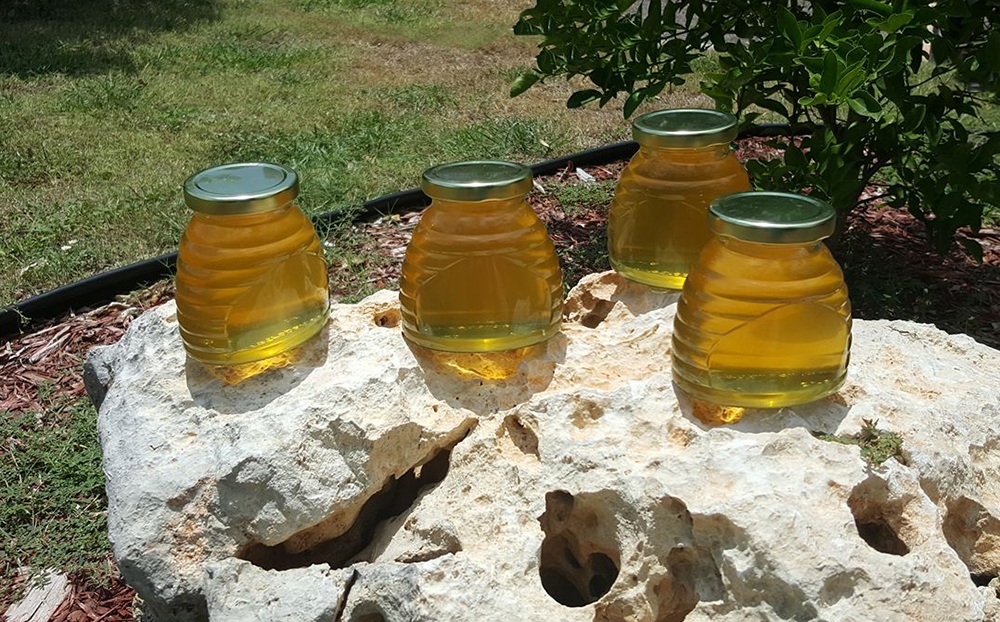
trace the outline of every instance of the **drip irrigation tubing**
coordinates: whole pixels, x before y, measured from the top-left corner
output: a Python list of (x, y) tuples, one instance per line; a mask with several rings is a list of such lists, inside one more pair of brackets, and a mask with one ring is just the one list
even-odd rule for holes
[[(95, 305), (173, 275), (178, 255), (176, 251), (103, 272), (37, 295), (0, 310), (0, 336), (28, 330), (42, 321), (58, 317), (74, 310)], [(531, 166), (534, 175), (548, 175), (564, 169), (568, 166), (591, 166), (607, 164), (631, 158), (638, 149), (638, 144), (633, 141), (624, 141), (540, 162)], [(421, 208), (429, 204), (429, 199), (418, 187), (379, 197), (365, 202), (353, 218), (358, 221), (406, 209)], [(738, 138), (804, 135), (816, 130), (816, 125), (760, 124), (747, 127), (740, 134)], [(313, 222), (318, 225), (331, 224), (345, 217), (343, 210), (313, 216)]]

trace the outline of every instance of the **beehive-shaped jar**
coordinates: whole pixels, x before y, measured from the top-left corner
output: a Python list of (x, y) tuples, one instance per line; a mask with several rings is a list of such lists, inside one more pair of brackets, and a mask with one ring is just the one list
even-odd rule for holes
[(525, 199), (533, 184), (530, 168), (503, 161), (474, 161), (440, 165), (424, 172), (421, 188), (432, 200), (415, 230), (405, 256), (400, 285), (402, 332), (410, 341), (430, 349), (454, 352), (487, 352), (519, 348), (543, 342), (560, 331), (563, 291), (560, 267), (546, 229)]
[(298, 346), (317, 333), (327, 321), (329, 304), (326, 266), (320, 242), (309, 219), (293, 203), (298, 194), (298, 177), (294, 171), (274, 164), (248, 163), (221, 166), (204, 170), (190, 177), (184, 184), (185, 203), (196, 212), (185, 230), (180, 244), (176, 282), (176, 297), (181, 336), (189, 356), (205, 363), (229, 365), (264, 360)]
[(729, 146), (737, 133), (737, 119), (731, 115), (710, 110), (692, 109), (653, 111), (638, 117), (633, 124), (633, 137), (641, 147), (619, 178), (609, 217), (608, 239), (610, 263), (617, 272), (632, 280), (656, 287), (680, 289), (692, 265), (711, 236), (707, 224), (707, 211), (712, 200), (727, 194), (750, 190), (748, 175)]
[(851, 306), (841, 270), (822, 240), (834, 232), (834, 209), (820, 200), (793, 194), (759, 192), (734, 194), (717, 200), (711, 206), (709, 220), (714, 236), (705, 247), (684, 286), (675, 319), (673, 339), (673, 377), (678, 386), (689, 395), (724, 406), (779, 407), (810, 402), (834, 392), (845, 382), (851, 339)]

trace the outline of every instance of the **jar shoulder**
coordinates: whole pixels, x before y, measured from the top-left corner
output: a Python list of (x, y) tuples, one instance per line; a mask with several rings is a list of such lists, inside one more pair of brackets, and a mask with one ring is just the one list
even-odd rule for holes
[(207, 256), (227, 256), (246, 252), (247, 261), (258, 260), (267, 256), (278, 256), (305, 250), (321, 252), (322, 248), (312, 223), (299, 208), (293, 205), (287, 208), (259, 214), (230, 216), (210, 216), (196, 213), (189, 222), (181, 238), (179, 251), (181, 260)]
[(695, 268), (689, 277), (692, 287), (709, 292), (715, 292), (731, 297), (801, 296), (806, 297), (832, 295), (848, 297), (842, 269), (824, 243), (783, 248), (774, 245), (725, 243), (716, 237), (706, 245)]
[(648, 153), (641, 151), (636, 154), (623, 171), (619, 185), (640, 184), (649, 181), (668, 180), (689, 181), (730, 180), (731, 183), (749, 186), (749, 178), (746, 170), (733, 152), (728, 150), (719, 154), (687, 153), (682, 150), (666, 151)]

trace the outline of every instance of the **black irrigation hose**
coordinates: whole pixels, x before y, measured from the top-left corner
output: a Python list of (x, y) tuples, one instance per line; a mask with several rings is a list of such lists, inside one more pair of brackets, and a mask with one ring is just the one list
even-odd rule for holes
[[(116, 295), (129, 292), (173, 274), (177, 258), (176, 251), (98, 274), (26, 299), (0, 311), (0, 336), (27, 329), (43, 320), (57, 317), (69, 311), (109, 300)], [(569, 165), (582, 166), (602, 165), (630, 158), (639, 149), (635, 141), (624, 141), (541, 162), (531, 166), (534, 175), (547, 175), (563, 169)], [(430, 201), (418, 187), (366, 201), (356, 218), (361, 219), (395, 211), (426, 206)], [(792, 126), (785, 124), (763, 124), (749, 127), (740, 133), (740, 138), (760, 136), (798, 135), (811, 133), (813, 126)], [(344, 216), (341, 212), (330, 212), (315, 216), (314, 222), (320, 225), (333, 223)]]

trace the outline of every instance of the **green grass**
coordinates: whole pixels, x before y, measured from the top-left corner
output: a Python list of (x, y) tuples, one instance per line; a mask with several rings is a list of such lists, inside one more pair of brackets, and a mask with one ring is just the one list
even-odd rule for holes
[[(554, 81), (511, 100), (507, 94), (511, 77), (533, 62), (533, 41), (510, 34), (519, 9), (485, 0), (214, 0), (104, 0), (66, 5), (55, 0), (16, 0), (0, 22), (0, 253), (0, 306), (111, 268), (173, 250), (190, 214), (183, 204), (179, 189), (186, 176), (207, 166), (242, 159), (262, 159), (294, 166), (302, 174), (302, 206), (310, 213), (349, 209), (366, 199), (415, 186), (423, 169), (436, 163), (465, 158), (504, 158), (530, 162), (624, 138), (628, 129), (617, 107), (568, 111), (563, 104), (572, 86)], [(657, 105), (689, 105), (696, 96), (693, 86), (665, 96)]]
[(593, 207), (607, 204), (611, 201), (616, 183), (616, 179), (597, 182), (564, 184), (557, 187), (555, 195), (565, 213), (569, 216), (573, 216), (580, 212)]
[(30, 565), (36, 568), (59, 568), (67, 571), (92, 570), (103, 561), (109, 549), (106, 531), (106, 504), (100, 452), (95, 426), (96, 412), (88, 400), (70, 405), (43, 399), (46, 410), (14, 417), (0, 412), (0, 561), (0, 584), (11, 578), (20, 566)]

